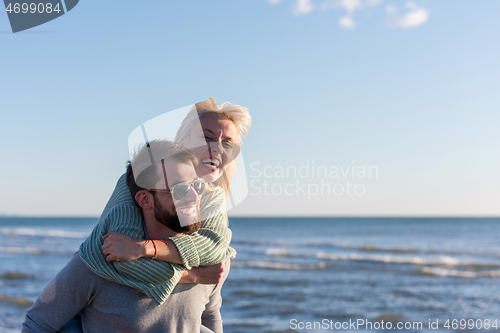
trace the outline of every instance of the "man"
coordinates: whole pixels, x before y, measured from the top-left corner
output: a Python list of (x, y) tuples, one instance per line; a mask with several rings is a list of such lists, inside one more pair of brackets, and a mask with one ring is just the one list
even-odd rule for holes
[[(220, 293), (222, 282), (216, 285), (184, 283), (177, 284), (168, 298), (160, 305), (138, 289), (109, 281), (93, 273), (77, 254), (72, 259), (46, 287), (26, 316), (22, 332), (56, 332), (80, 312), (83, 332), (183, 332), (190, 333), (204, 331), (222, 332), (222, 323), (220, 315), (221, 298)], [(200, 197), (204, 188), (203, 180), (198, 179), (194, 167), (197, 161), (193, 154), (180, 145), (164, 141), (155, 143), (163, 146), (166, 158), (147, 167), (134, 179), (131, 170), (134, 159), (128, 167), (127, 184), (143, 214), (145, 234), (151, 239), (165, 239), (186, 232), (196, 231), (199, 227), (199, 209)], [(199, 268), (197, 273), (184, 275), (184, 282), (207, 282), (201, 276), (207, 272), (207, 268)], [(142, 186), (146, 183), (148, 189), (133, 187), (138, 178)], [(213, 274), (209, 274), (209, 280), (213, 282)], [(194, 267), (190, 272), (197, 272)], [(219, 270), (215, 275), (223, 273)], [(228, 275), (225, 271), (223, 279)]]

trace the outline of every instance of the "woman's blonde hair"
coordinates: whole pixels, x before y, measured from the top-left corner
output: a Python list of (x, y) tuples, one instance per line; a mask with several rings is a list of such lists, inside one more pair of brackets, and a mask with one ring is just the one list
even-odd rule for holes
[[(251, 125), (251, 117), (247, 108), (239, 105), (235, 105), (228, 102), (224, 102), (219, 106), (213, 98), (209, 98), (208, 100), (198, 103), (192, 108), (183, 121), (176, 135), (175, 142), (187, 145), (192, 130), (202, 116), (209, 114), (216, 114), (232, 121), (236, 128), (237, 136), (234, 143), (240, 147), (242, 143), (242, 137), (246, 136)], [(237, 157), (227, 165), (227, 166), (222, 176), (210, 185), (212, 187), (222, 187), (227, 195), (229, 193), (231, 181), (236, 172)]]

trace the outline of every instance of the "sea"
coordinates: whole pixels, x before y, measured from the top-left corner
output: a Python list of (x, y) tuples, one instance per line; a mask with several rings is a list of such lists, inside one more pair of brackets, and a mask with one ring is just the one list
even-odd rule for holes
[[(235, 333), (356, 331), (383, 332), (395, 331), (416, 332), (492, 332), (500, 330), (500, 218), (230, 218), (230, 227), (233, 232), (232, 245), (238, 252), (222, 290), (223, 298), (222, 313), (225, 332)], [(96, 224), (97, 218), (5, 218), (0, 218), (0, 333), (19, 332), (26, 312), (46, 285), (69, 260)]]

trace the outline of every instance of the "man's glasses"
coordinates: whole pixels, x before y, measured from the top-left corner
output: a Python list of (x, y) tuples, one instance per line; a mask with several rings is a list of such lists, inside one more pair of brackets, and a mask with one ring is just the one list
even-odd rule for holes
[(175, 200), (181, 200), (185, 198), (189, 191), (191, 186), (198, 195), (203, 195), (205, 188), (205, 181), (202, 179), (198, 179), (191, 182), (185, 182), (179, 183), (175, 185), (169, 189), (165, 190), (149, 190), (152, 192), (156, 191), (157, 192), (162, 192), (171, 193)]

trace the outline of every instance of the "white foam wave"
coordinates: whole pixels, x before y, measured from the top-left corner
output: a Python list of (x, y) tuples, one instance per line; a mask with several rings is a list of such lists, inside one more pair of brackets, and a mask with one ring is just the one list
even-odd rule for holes
[(252, 267), (272, 269), (285, 270), (309, 270), (322, 269), (326, 267), (325, 263), (321, 262), (317, 264), (294, 264), (284, 263), (272, 262), (256, 261), (252, 261), (245, 264), (248, 267)]
[(415, 257), (387, 255), (365, 254), (349, 253), (351, 254), (332, 254), (320, 252), (316, 254), (317, 258), (332, 260), (341, 260), (346, 261), (350, 260), (359, 261), (368, 261), (388, 263), (404, 264), (427, 265), (438, 265), (455, 266), (460, 264), (459, 260), (451, 257), (445, 256), (439, 258), (434, 260), (421, 258), (422, 257)]
[(20, 247), (6, 247), (0, 246), (0, 252), (7, 253), (18, 253), (20, 254), (24, 253), (35, 254), (44, 254), (48, 251), (41, 249), (27, 247), (26, 248)]
[[(436, 247), (432, 248), (426, 247), (419, 247), (395, 246), (395, 247), (380, 245), (369, 243), (361, 244), (343, 243), (332, 241), (315, 241), (312, 240), (300, 243), (306, 246), (320, 246), (336, 248), (359, 250), (366, 252), (375, 252), (404, 253), (420, 253), (440, 255), (484, 255), (491, 256), (491, 253), (485, 253), (484, 249), (472, 248), (450, 248)], [(495, 256), (500, 258), (500, 253)]]
[(290, 254), (288, 250), (283, 248), (269, 248), (264, 252), (268, 255), (281, 256), (289, 256)]
[(25, 298), (21, 296), (15, 297), (2, 294), (0, 294), (0, 302), (4, 303), (8, 303), (12, 305), (23, 307), (30, 307), (33, 303), (32, 301)]
[(10, 279), (8, 280), (23, 279), (32, 278), (36, 276), (36, 275), (24, 273), (19, 271), (10, 271), (8, 272), (0, 273), (0, 279)]
[(338, 248), (353, 249), (357, 249), (365, 251), (378, 251), (383, 252), (406, 253), (413, 253), (420, 252), (421, 249), (410, 248), (406, 247), (391, 247), (372, 244), (369, 243), (365, 244), (354, 244), (334, 242), (316, 241), (309, 241), (305, 243), (305, 245), (320, 246), (326, 246)]
[(233, 260), (232, 260), (230, 264), (231, 266), (231, 268), (240, 267), (245, 267), (245, 264), (242, 262), (237, 261)]
[(493, 277), (500, 277), (500, 270), (486, 271), (479, 272), (465, 271), (456, 270), (441, 268), (425, 267), (421, 269), (421, 272), (427, 275), (444, 276), (449, 276), (465, 278)]
[(19, 228), (17, 229), (3, 229), (2, 232), (5, 236), (32, 236), (53, 237), (76, 238), (85, 238), (90, 234), (86, 232), (75, 232), (59, 230), (40, 230), (24, 228)]

